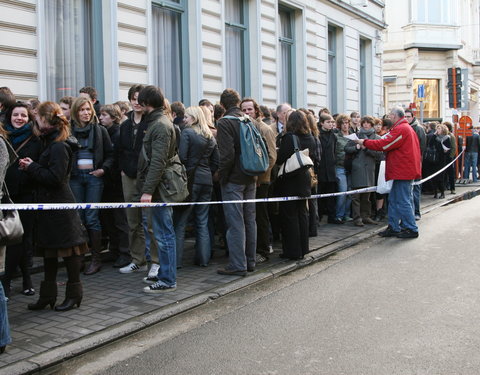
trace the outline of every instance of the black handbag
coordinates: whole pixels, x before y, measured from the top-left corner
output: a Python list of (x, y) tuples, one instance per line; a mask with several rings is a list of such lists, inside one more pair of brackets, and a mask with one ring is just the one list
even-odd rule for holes
[[(11, 245), (17, 244), (22, 242), (24, 231), (23, 226), (20, 219), (19, 212), (15, 209), (2, 209), (3, 217), (0, 221), (0, 246)], [(3, 185), (4, 199), (3, 203), (7, 203), (13, 204), (11, 199), (7, 188), (5, 182)]]

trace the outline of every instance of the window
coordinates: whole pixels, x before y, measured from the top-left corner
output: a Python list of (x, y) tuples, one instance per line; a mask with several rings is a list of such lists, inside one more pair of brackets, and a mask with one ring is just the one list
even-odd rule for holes
[(418, 85), (423, 84), (425, 89), (424, 110), (424, 118), (440, 118), (440, 104), (439, 99), (440, 95), (439, 86), (439, 79), (414, 79), (413, 86), (414, 90), (414, 101), (419, 114), (420, 108), (420, 102), (417, 96), (418, 90)]
[(361, 114), (365, 115), (369, 114), (369, 99), (367, 94), (371, 88), (370, 82), (368, 77), (371, 77), (371, 74), (369, 74), (369, 70), (371, 67), (370, 57), (371, 41), (366, 39), (361, 38), (359, 44), (359, 78), (360, 110)]
[(413, 23), (443, 24), (453, 24), (454, 17), (453, 16), (453, 11), (454, 11), (451, 0), (412, 0), (411, 4), (412, 10), (411, 14)]
[(101, 2), (90, 0), (53, 0), (45, 2), (45, 39), (46, 99), (58, 101), (62, 96), (77, 96), (79, 89), (85, 86), (95, 86), (99, 93), (103, 95), (103, 62), (101, 30), (102, 25), (101, 20)]
[(293, 62), (295, 49), (294, 30), (294, 15), (292, 10), (284, 7), (279, 7), (280, 33), (279, 41), (280, 47), (280, 70), (279, 68), (280, 75), (279, 80), (280, 84), (279, 88), (280, 102), (287, 102), (294, 105), (295, 98), (294, 97), (294, 81)]
[(188, 50), (183, 41), (184, 34), (183, 25), (187, 22), (182, 18), (186, 17), (183, 3), (179, 0), (174, 1), (164, 1), (160, 4), (152, 3), (152, 22), (153, 56), (153, 75), (154, 83), (163, 90), (166, 97), (171, 101), (182, 101), (186, 95), (185, 90), (185, 85), (187, 81), (185, 72), (186, 70), (183, 52)]
[(237, 90), (241, 96), (247, 96), (250, 90), (249, 85), (249, 73), (248, 43), (246, 15), (246, 6), (243, 0), (225, 0), (225, 35), (226, 79), (226, 86)]
[(338, 101), (337, 97), (338, 93), (337, 82), (337, 62), (338, 58), (337, 49), (337, 28), (333, 26), (328, 26), (328, 72), (329, 76), (328, 78), (329, 108), (332, 113), (338, 113)]

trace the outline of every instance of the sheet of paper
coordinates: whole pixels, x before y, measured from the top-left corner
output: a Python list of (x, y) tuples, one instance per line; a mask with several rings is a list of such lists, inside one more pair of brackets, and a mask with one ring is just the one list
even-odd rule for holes
[(355, 141), (359, 139), (356, 133), (351, 133), (353, 134), (350, 134), (344, 137), (350, 140)]

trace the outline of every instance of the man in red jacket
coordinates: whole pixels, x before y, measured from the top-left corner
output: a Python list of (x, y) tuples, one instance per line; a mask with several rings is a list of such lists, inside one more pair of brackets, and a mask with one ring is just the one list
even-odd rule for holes
[(367, 149), (379, 151), (384, 151), (386, 154), (386, 180), (393, 180), (393, 185), (389, 194), (388, 221), (389, 225), (385, 231), (378, 234), (384, 237), (413, 238), (418, 238), (418, 228), (415, 221), (414, 210), (412, 204), (412, 181), (421, 177), (421, 159), (418, 138), (415, 132), (405, 118), (405, 114), (403, 108), (397, 107), (391, 110), (389, 117), (392, 121), (393, 125), (388, 133), (381, 139), (376, 140), (360, 139), (355, 141)]

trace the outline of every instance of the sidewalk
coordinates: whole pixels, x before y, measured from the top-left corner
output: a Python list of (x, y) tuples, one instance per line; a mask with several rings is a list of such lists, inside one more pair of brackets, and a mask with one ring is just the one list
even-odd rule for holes
[[(222, 276), (217, 274), (215, 270), (228, 261), (223, 250), (215, 249), (215, 255), (209, 267), (203, 268), (188, 264), (192, 250), (185, 252), (183, 269), (178, 270), (177, 281), (178, 287), (176, 291), (159, 295), (148, 295), (142, 292), (144, 285), (142, 281), (145, 273), (121, 274), (109, 264), (105, 264), (100, 272), (91, 276), (81, 276), (84, 287), (84, 297), (81, 307), (62, 313), (53, 311), (48, 308), (42, 311), (30, 311), (26, 308), (28, 303), (35, 302), (38, 297), (38, 289), (44, 273), (37, 273), (32, 276), (37, 293), (34, 297), (23, 296), (20, 292), (22, 286), (20, 278), (12, 281), (12, 291), (8, 309), (13, 343), (7, 347), (6, 353), (0, 356), (0, 374), (20, 374), (37, 372), (97, 347), (148, 327), (172, 316), (249, 285), (287, 273), (353, 245), (377, 233), (385, 226), (367, 225), (363, 227), (355, 227), (352, 222), (341, 225), (324, 224), (322, 220), (317, 237), (310, 238), (310, 248), (312, 252), (304, 260), (297, 262), (280, 259), (281, 245), (277, 242), (268, 262), (258, 265), (256, 271), (245, 277)], [(429, 195), (422, 195), (422, 214), (454, 201), (471, 198), (480, 192), (480, 184), (468, 184), (456, 186), (457, 195), (451, 195), (447, 190), (445, 200), (434, 199)], [(59, 273), (59, 304), (63, 301), (66, 278), (65, 272), (62, 268)], [(193, 239), (187, 239), (186, 247), (193, 248)]]

